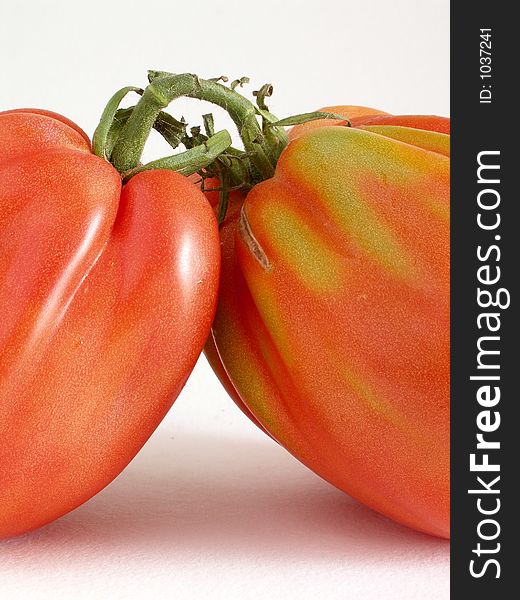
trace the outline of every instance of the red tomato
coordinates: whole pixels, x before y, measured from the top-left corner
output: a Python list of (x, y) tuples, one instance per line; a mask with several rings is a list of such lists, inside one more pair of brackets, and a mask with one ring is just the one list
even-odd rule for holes
[(138, 174), (121, 189), (121, 177), (110, 164), (92, 154), (85, 134), (65, 118), (44, 111), (26, 110), (0, 114), (0, 537), (17, 535), (52, 521), (92, 497), (121, 472), (157, 427), (185, 383), (207, 338), (216, 305), (220, 255), (218, 231), (213, 211), (202, 193), (183, 176), (159, 169)]
[(437, 117), (394, 117), (358, 107), (332, 107), (326, 110), (348, 115), (354, 127), (328, 126), (335, 122), (315, 122), (293, 128), (289, 144), (278, 161), (274, 177), (255, 186), (245, 199), (236, 195), (221, 231), (222, 247), (221, 291), (208, 357), (243, 410), (250, 413), (271, 436), (322, 477), (382, 513), (405, 525), (439, 536), (449, 537), (449, 134), (449, 120)]

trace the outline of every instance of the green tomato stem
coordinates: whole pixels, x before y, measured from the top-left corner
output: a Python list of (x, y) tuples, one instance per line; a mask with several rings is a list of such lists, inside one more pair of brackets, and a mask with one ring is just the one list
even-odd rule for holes
[(101, 117), (100, 122), (94, 133), (92, 144), (93, 153), (102, 158), (107, 160), (110, 158), (107, 146), (109, 141), (110, 133), (116, 114), (123, 99), (131, 92), (135, 92), (142, 96), (143, 89), (131, 86), (127, 86), (119, 90), (111, 97), (104, 110)]
[(252, 103), (235, 91), (215, 81), (201, 79), (193, 74), (172, 75), (159, 72), (150, 72), (151, 81), (136, 106), (114, 148), (111, 158), (113, 164), (121, 173), (137, 168), (147, 139), (161, 110), (169, 105), (174, 99), (185, 96), (207, 101), (217, 105), (227, 111), (237, 127), (246, 151), (251, 156), (251, 161), (264, 179), (272, 177), (279, 152), (278, 148), (273, 149), (257, 121), (257, 109)]
[(216, 160), (216, 158), (230, 147), (232, 142), (231, 137), (227, 131), (223, 130), (215, 134), (209, 138), (202, 144), (178, 154), (156, 160), (128, 171), (124, 174), (123, 181), (125, 182), (137, 174), (148, 170), (161, 169), (166, 169), (175, 171), (184, 175), (188, 176), (208, 166)]
[(306, 123), (311, 121), (325, 119), (344, 121), (348, 127), (352, 126), (349, 120), (345, 115), (329, 112), (318, 111), (314, 112), (306, 113), (291, 116), (283, 119), (271, 121), (268, 124), (269, 127), (284, 127), (297, 125)]

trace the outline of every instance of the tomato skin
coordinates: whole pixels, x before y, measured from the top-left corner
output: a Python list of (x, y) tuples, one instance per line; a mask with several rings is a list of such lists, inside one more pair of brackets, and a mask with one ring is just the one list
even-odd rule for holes
[[(236, 262), (234, 238), (237, 223), (244, 198), (242, 192), (231, 192), (229, 199), (229, 203), (225, 219), (220, 228), (220, 234), (222, 258), (220, 276), (219, 305), (221, 312), (219, 322), (234, 327), (236, 317), (241, 309), (240, 305), (244, 285), (244, 281)], [(205, 356), (221, 384), (242, 412), (258, 427), (268, 435), (270, 435), (238, 393), (228, 374), (219, 354), (213, 335), (209, 335), (204, 348)], [(219, 203), (219, 192), (206, 191), (205, 194), (216, 213)], [(216, 180), (207, 179), (205, 188), (218, 188), (220, 182)], [(229, 341), (232, 345), (235, 339), (233, 335), (227, 335), (221, 339), (222, 343)]]
[(78, 131), (62, 121), (38, 114), (0, 113), (0, 156), (10, 156), (0, 162), (0, 410), (0, 538), (17, 535), (50, 522), (83, 503), (113, 480), (136, 454), (161, 421), (185, 383), (208, 336), (216, 304), (220, 255), (218, 230), (214, 214), (204, 195), (187, 178), (169, 171), (148, 171), (135, 176), (121, 189), (121, 178), (112, 166), (90, 153), (89, 145)]
[[(386, 516), (415, 529), (442, 537), (449, 537), (449, 157), (436, 149), (445, 148), (446, 134), (417, 128), (417, 145), (412, 144), (415, 119), (395, 125), (390, 119), (370, 131), (369, 117), (354, 127), (313, 127), (297, 134), (281, 156), (274, 177), (254, 187), (234, 216), (234, 236), (223, 236), (221, 292), (212, 336), (227, 376), (240, 399), (271, 436), (319, 475)], [(409, 130), (392, 133), (408, 138), (407, 143), (383, 134), (385, 126)], [(430, 118), (430, 125), (445, 128), (445, 120)]]
[(77, 132), (83, 139), (86, 143), (88, 148), (92, 146), (89, 138), (85, 131), (70, 119), (58, 113), (44, 109), (26, 108), (22, 108), (20, 109), (13, 109), (0, 113), (2, 116), (12, 114), (22, 113), (23, 114), (33, 114), (47, 117), (54, 121), (58, 121), (66, 125), (71, 129)]
[[(450, 122), (449, 118), (426, 115), (392, 115), (383, 111), (376, 109), (359, 106), (344, 105), (340, 106), (329, 106), (319, 109), (321, 111), (334, 113), (340, 115), (345, 115), (349, 120), (353, 127), (359, 127), (365, 125), (390, 125), (431, 131), (446, 134), (450, 134)], [(327, 119), (321, 119), (312, 121), (293, 127), (289, 132), (289, 139), (293, 140), (305, 133), (315, 129), (330, 126), (344, 126), (346, 121)]]
[[(375, 117), (388, 115), (388, 113), (376, 109), (360, 106), (344, 105), (335, 105), (321, 108), (320, 111), (334, 113), (338, 115), (345, 115), (354, 126), (369, 121)], [(329, 126), (345, 126), (346, 121), (330, 119), (318, 119), (291, 128), (288, 134), (291, 141), (303, 134), (318, 128)]]

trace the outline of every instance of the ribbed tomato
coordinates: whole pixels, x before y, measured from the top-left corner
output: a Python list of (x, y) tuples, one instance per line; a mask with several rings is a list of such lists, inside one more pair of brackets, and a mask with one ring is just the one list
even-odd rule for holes
[(122, 471), (155, 429), (186, 382), (207, 337), (216, 305), (220, 255), (217, 222), (204, 195), (183, 176), (167, 170), (152, 170), (135, 175), (121, 190), (121, 177), (111, 164), (92, 154), (87, 136), (66, 118), (45, 111), (28, 110), (0, 113), (0, 538), (20, 534), (55, 519), (90, 498)]
[(283, 446), (322, 477), (382, 513), (405, 525), (439, 536), (449, 537), (449, 120), (438, 117), (396, 116), (358, 107), (332, 107), (327, 110), (350, 116), (353, 127), (329, 126), (335, 122), (318, 121), (295, 127), (277, 165), (274, 177), (255, 186), (245, 198), (235, 195), (221, 233), (223, 248), (220, 300), (207, 355), (234, 398)]

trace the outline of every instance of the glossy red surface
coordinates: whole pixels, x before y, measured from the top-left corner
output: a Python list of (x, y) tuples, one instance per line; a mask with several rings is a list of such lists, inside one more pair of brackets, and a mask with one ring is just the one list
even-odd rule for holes
[(204, 195), (186, 178), (170, 171), (149, 171), (135, 176), (121, 189), (121, 178), (110, 164), (93, 155), (83, 133), (65, 119), (34, 112), (0, 113), (0, 537), (17, 535), (55, 519), (90, 498), (117, 476), (151, 435), (179, 393), (191, 371), (207, 338), (216, 305), (220, 258), (218, 230), (213, 212)]

